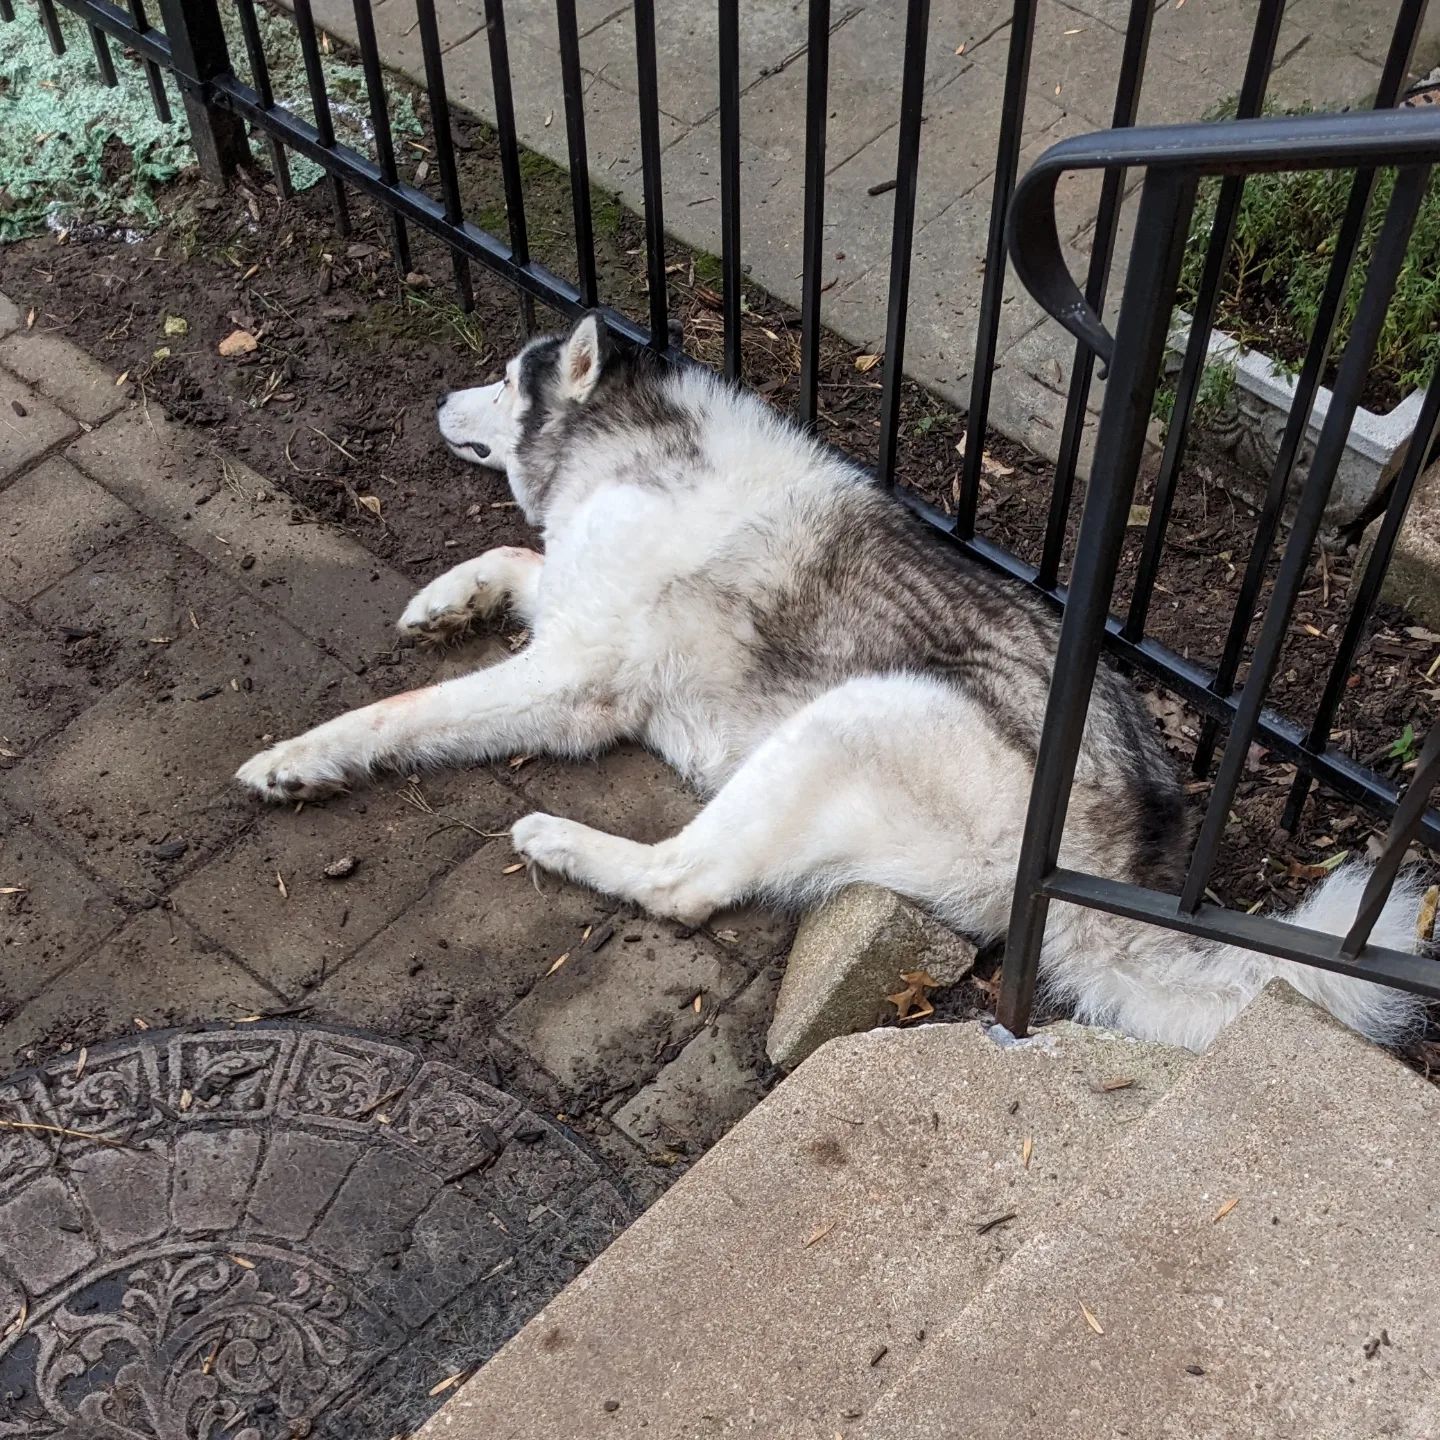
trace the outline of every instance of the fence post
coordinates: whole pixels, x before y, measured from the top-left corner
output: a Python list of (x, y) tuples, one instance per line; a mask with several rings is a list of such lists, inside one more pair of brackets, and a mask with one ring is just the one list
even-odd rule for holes
[(217, 0), (160, 0), (163, 28), (170, 45), (174, 70), (181, 92), (201, 173), (207, 181), (222, 185), (240, 165), (249, 164), (251, 157), (243, 120), (233, 112), (218, 107), (208, 95), (209, 81), (232, 70)]

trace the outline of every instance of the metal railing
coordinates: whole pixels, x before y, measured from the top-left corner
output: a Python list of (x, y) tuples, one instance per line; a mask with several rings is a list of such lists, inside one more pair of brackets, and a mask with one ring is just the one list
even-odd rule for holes
[[(1430, 734), (1404, 795), (1382, 776), (1329, 746), (1330, 730), (1440, 413), (1440, 382), (1431, 381), (1414, 441), (1384, 503), (1384, 514), (1318, 706), (1303, 724), (1266, 709), (1267, 692), (1426, 178), (1440, 154), (1440, 114), (1397, 111), (1425, 10), (1425, 0), (1402, 0), (1371, 113), (1264, 120), (1261, 116), (1284, 16), (1284, 0), (1259, 0), (1234, 121), (1135, 129), (1155, 11), (1153, 0), (1131, 0), (1109, 131), (1056, 145), (1018, 182), (1038, 0), (1014, 0), (967, 422), (968, 432), (954, 515), (942, 515), (896, 484), (901, 398), (931, 17), (929, 0), (906, 0), (887, 322), (877, 475), (975, 558), (1032, 588), (1063, 612), (1060, 649), (1040, 751), (1006, 957), (1000, 1015), (1017, 1033), (1026, 1025), (1048, 902), (1063, 899), (1440, 996), (1440, 963), (1367, 945), (1368, 930), (1411, 840), (1440, 845), (1440, 819), (1427, 802), (1440, 770), (1440, 735)], [(429, 232), (448, 246), (461, 303), (470, 305), (472, 261), (565, 316), (604, 305), (597, 272), (581, 52), (574, 0), (554, 0), (575, 243), (574, 280), (558, 275), (530, 255), (503, 0), (483, 1), (509, 237), (491, 235), (466, 217), (455, 154), (435, 0), (414, 0), (434, 137), (439, 199), (399, 178), (371, 0), (354, 0), (355, 35), (369, 98), (373, 154), (363, 154), (335, 138), (310, 0), (292, 0), (314, 116), (313, 123), (275, 100), (253, 0), (159, 0), (163, 31), (151, 26), (141, 0), (61, 0), (88, 25), (103, 81), (116, 80), (106, 37), (118, 39), (144, 63), (157, 111), (167, 115), (163, 73), (179, 85), (204, 174), (220, 181), (248, 158), (247, 125), (265, 140), (280, 193), (288, 194), (287, 150), (316, 161), (327, 175), (338, 228), (348, 230), (348, 190), (371, 197), (389, 212), (396, 266), (410, 271), (410, 226)], [(1207, 668), (1161, 645), (1146, 628), (1247, 175), (1313, 167), (1356, 172), (1218, 663)], [(1194, 771), (1206, 775), (1222, 733), (1227, 739), (1182, 894), (1173, 897), (1055, 868), (1088, 691), (1102, 650), (1165, 687), (1202, 717)], [(1355, 927), (1341, 940), (1204, 902), (1207, 884), (1248, 747), (1255, 740), (1297, 768), (1285, 822), (1292, 825), (1315, 782), (1393, 822)], [(1007, 273), (1007, 242), (1020, 280), (1077, 339), (1039, 563), (1032, 566), (976, 531), (984, 451)], [(1108, 613), (1198, 181), (1220, 176), (1214, 219), (1128, 611), (1120, 619)], [(808, 0), (798, 418), (814, 423), (820, 384), (831, 0)], [(655, 0), (632, 0), (649, 308), (644, 321), (606, 307), (613, 333), (679, 359), (668, 307)], [(716, 64), (724, 372), (739, 377), (742, 351), (740, 0), (719, 0)], [(1315, 453), (1297, 498), (1292, 484), (1381, 168), (1400, 172)], [(1103, 177), (1083, 293), (1062, 262), (1053, 203), (1055, 181), (1066, 170), (1100, 170)], [(1110, 369), (1070, 586), (1060, 583), (1079, 470), (1084, 423), (1097, 359)], [(1114, 337), (1101, 324), (1128, 172), (1143, 172), (1138, 225)], [(1257, 642), (1246, 645), (1284, 513), (1296, 511)], [(238, 74), (221, 26), (221, 3), (237, 6), (249, 79)], [(52, 45), (64, 46), (54, 0), (38, 0)]]

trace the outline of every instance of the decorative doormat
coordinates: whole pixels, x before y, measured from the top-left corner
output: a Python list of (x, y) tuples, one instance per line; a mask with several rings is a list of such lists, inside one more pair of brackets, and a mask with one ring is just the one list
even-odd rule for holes
[(635, 1207), (574, 1138), (489, 1084), (395, 1044), (319, 1027), (286, 1023), (148, 1033), (76, 1053), (0, 1083), (0, 1436), (42, 1440), (380, 1440), (410, 1432), (634, 1217)]

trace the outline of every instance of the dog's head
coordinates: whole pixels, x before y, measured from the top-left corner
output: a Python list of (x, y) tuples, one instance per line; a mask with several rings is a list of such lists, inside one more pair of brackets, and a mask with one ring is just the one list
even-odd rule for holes
[(442, 438), (458, 458), (506, 472), (516, 499), (530, 520), (537, 520), (538, 494), (526, 460), (533, 459), (537, 441), (592, 400), (610, 350), (601, 316), (593, 313), (582, 318), (568, 335), (533, 339), (507, 365), (503, 379), (491, 385), (448, 392), (437, 399), (437, 422)]

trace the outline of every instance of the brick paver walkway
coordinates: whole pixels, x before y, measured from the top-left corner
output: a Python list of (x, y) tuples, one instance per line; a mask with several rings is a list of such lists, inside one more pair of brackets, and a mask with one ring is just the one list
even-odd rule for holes
[[(906, 370), (962, 406), (968, 398), (1012, 7), (1008, 0), (941, 1), (932, 7)], [(834, 0), (830, 58), (824, 322), (854, 343), (878, 352), (885, 333), (893, 195), (870, 190), (894, 178), (906, 0)], [(746, 0), (741, 9), (742, 249), (751, 277), (788, 303), (800, 300), (807, 12), (806, 0)], [(712, 254), (720, 249), (716, 0), (665, 0), (656, 7), (665, 222), (671, 234)], [(1110, 125), (1129, 6), (1126, 0), (1043, 0), (1038, 11), (1022, 170), (1052, 142)], [(1198, 120), (1239, 90), (1259, 0), (1159, 0), (1138, 114), (1141, 124)], [(1375, 90), (1399, 0), (1293, 0), (1287, 8), (1268, 95), (1276, 104), (1334, 108), (1365, 101)], [(632, 13), (625, 0), (578, 0), (591, 178), (643, 212)], [(1003, 315), (1000, 378), (995, 387), (991, 423), (1053, 459), (1074, 343), (1041, 314), (1012, 278)], [(506, 7), (518, 130), (523, 143), (564, 167), (568, 157), (553, 5), (536, 3)], [(489, 50), (478, 0), (439, 0), (447, 88), (455, 102), (493, 119)], [(407, 0), (381, 0), (374, 14), (385, 61), (416, 78), (424, 75), (414, 8)], [(1095, 176), (1064, 181), (1059, 212), (1077, 275), (1088, 256), (1099, 187)], [(355, 37), (351, 0), (314, 0), (318, 22), (348, 41)], [(1420, 75), (1440, 60), (1440, 8), (1432, 5), (1416, 54)], [(1133, 208), (1122, 215), (1119, 255), (1126, 255)]]
[[(26, 326), (26, 314), (0, 296), (0, 1060), (17, 1064), (140, 1027), (289, 1013), (411, 1038), (582, 1127), (632, 1179), (672, 1146), (695, 1152), (741, 1115), (761, 1092), (756, 1071), (788, 928), (763, 914), (724, 917), (699, 933), (619, 913), (608, 900), (544, 877), (536, 888), (497, 833), (529, 809), (546, 808), (641, 837), (672, 832), (694, 804), (656, 760), (631, 749), (584, 767), (542, 761), (424, 777), (388, 777), (335, 803), (298, 810), (259, 809), (229, 783), (236, 765), (266, 741), (433, 675), (434, 659), (396, 647), (392, 624), (416, 585), (344, 535), (306, 515), (276, 484), (129, 398), (129, 390), (71, 345)], [(441, 669), (482, 659), (493, 638), (440, 662)], [(356, 856), (353, 875), (328, 879), (326, 865)]]

